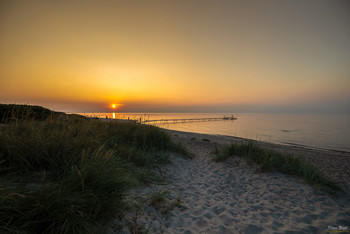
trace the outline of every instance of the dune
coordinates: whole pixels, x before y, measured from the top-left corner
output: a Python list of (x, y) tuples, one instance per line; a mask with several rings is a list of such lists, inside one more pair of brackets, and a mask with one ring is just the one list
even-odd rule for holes
[[(121, 221), (114, 220), (110, 225), (109, 230), (112, 234), (118, 225), (124, 224), (124, 228), (119, 229), (119, 233), (131, 233), (135, 230), (147, 230), (152, 233), (315, 233), (324, 233), (331, 229), (348, 228), (350, 224), (350, 197), (348, 193), (350, 186), (349, 163), (350, 155), (344, 152), (333, 152), (264, 143), (267, 147), (304, 156), (307, 161), (315, 165), (325, 174), (337, 182), (344, 188), (345, 192), (337, 197), (332, 197), (316, 190), (298, 177), (275, 172), (262, 173), (253, 165), (249, 165), (242, 159), (238, 157), (232, 157), (222, 163), (217, 163), (212, 161), (214, 150), (222, 148), (234, 141), (243, 141), (245, 140), (232, 137), (169, 131), (168, 131), (174, 140), (183, 144), (195, 155), (195, 159), (186, 159), (174, 154), (170, 155), (172, 164), (163, 169), (158, 170), (160, 175), (164, 175), (168, 178), (167, 183), (155, 184), (132, 191), (129, 197), (138, 200), (138, 208), (132, 211)], [(154, 202), (154, 194), (163, 191), (160, 203)]]

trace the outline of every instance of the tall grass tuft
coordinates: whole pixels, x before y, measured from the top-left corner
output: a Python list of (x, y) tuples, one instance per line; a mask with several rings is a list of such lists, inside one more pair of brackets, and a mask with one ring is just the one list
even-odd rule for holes
[(290, 154), (283, 154), (277, 151), (272, 150), (268, 149), (262, 147), (257, 144), (251, 141), (247, 143), (236, 143), (232, 144), (221, 152), (218, 153), (214, 159), (214, 161), (220, 162), (225, 160), (229, 157), (234, 155), (245, 158), (249, 162), (258, 164), (263, 172), (276, 171), (301, 177), (304, 181), (311, 185), (324, 191), (331, 195), (335, 195), (340, 192), (343, 192), (343, 189), (336, 183), (326, 177), (315, 167), (308, 163), (300, 157), (296, 157)]
[(141, 183), (151, 183), (156, 181), (160, 178), (151, 169), (169, 162), (168, 151), (185, 152), (184, 148), (176, 145), (170, 141), (170, 137), (161, 129), (151, 126), (145, 126), (134, 123), (104, 122), (97, 120), (86, 119), (78, 116), (64, 116), (64, 118), (54, 118), (49, 114), (45, 120), (39, 120), (28, 115), (28, 118), (2, 119), (5, 124), (0, 127), (0, 233), (97, 233), (104, 232), (101, 223), (122, 211), (125, 205), (124, 200), (125, 193), (131, 188)]

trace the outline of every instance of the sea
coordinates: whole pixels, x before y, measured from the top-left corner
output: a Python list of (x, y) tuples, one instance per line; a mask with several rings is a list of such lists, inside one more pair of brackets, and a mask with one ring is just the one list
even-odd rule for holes
[(148, 123), (162, 128), (181, 131), (209, 134), (224, 135), (250, 139), (267, 142), (300, 147), (312, 148), (350, 153), (350, 114), (296, 114), (264, 113), (117, 113), (79, 113), (90, 117), (109, 118), (139, 120), (151, 120), (207, 118), (236, 117), (236, 120), (202, 121), (184, 122), (180, 121), (176, 123), (152, 122)]

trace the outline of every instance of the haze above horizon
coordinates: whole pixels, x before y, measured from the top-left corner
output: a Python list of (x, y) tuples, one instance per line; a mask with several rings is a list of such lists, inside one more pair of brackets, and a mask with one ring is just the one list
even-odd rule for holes
[(5, 1), (0, 1), (0, 103), (12, 103), (38, 105), (65, 112), (109, 112), (113, 103), (118, 111), (125, 112), (287, 112), (350, 113), (350, 2), (340, 0), (328, 1), (321, 0), (299, 1), (229, 1), (224, 0), (212, 1), (206, 0), (184, 1), (85, 1), (81, 0), (73, 1), (64, 0), (58, 1)]

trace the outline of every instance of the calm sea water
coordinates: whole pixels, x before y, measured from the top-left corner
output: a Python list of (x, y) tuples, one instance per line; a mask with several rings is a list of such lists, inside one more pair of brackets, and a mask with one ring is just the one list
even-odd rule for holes
[[(350, 115), (346, 114), (273, 114), (251, 113), (239, 113), (233, 114), (213, 113), (185, 113), (181, 114), (177, 113), (152, 113), (148, 114), (134, 113), (115, 113), (115, 118), (124, 118), (148, 120), (159, 119), (170, 119), (205, 118), (212, 117), (235, 116), (238, 120), (230, 120), (199, 122), (181, 123), (157, 124), (157, 126), (168, 129), (190, 132), (226, 135), (282, 144), (293, 144), (316, 148), (320, 148), (350, 152)], [(113, 113), (96, 113), (94, 114), (88, 113), (89, 116), (93, 115), (96, 116), (113, 118)]]

